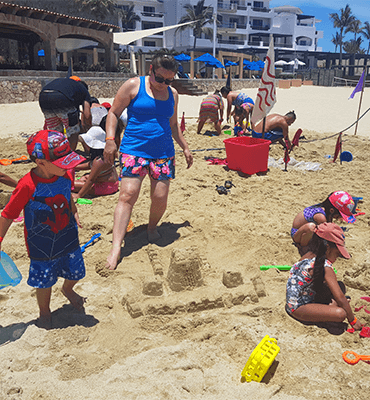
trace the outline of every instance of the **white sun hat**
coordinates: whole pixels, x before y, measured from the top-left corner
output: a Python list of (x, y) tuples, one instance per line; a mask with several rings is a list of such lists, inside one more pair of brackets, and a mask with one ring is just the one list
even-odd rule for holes
[(99, 126), (93, 126), (84, 134), (80, 134), (80, 136), (89, 147), (95, 149), (104, 149), (106, 144), (105, 140), (106, 134), (104, 130)]

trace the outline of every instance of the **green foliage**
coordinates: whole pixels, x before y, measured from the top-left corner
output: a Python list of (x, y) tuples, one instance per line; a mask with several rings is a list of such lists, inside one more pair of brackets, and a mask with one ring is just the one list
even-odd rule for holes
[(132, 5), (126, 10), (120, 10), (119, 13), (119, 18), (121, 19), (122, 23), (122, 27), (123, 31), (133, 30), (135, 27), (135, 22), (139, 22), (141, 21), (141, 17), (134, 12), (134, 5)]
[(105, 20), (108, 15), (115, 13), (115, 1), (111, 0), (75, 0), (75, 2), (83, 12), (84, 11), (91, 13), (96, 16), (98, 20)]
[(189, 22), (193, 22), (191, 24), (183, 26), (177, 28), (176, 31), (182, 31), (188, 29), (193, 29), (194, 42), (193, 47), (195, 50), (196, 46), (196, 39), (200, 37), (203, 33), (207, 36), (213, 37), (213, 29), (205, 25), (213, 22), (213, 18), (212, 9), (210, 6), (204, 6), (205, 0), (199, 0), (196, 5), (187, 4), (184, 6), (186, 13), (178, 22), (178, 24)]
[(339, 29), (340, 34), (340, 38), (341, 38), (339, 46), (340, 46), (340, 55), (339, 64), (341, 65), (342, 61), (343, 43), (344, 34), (343, 33), (345, 28), (349, 28), (354, 22), (354, 21), (358, 19), (353, 15), (351, 9), (348, 4), (347, 4), (344, 9), (340, 9), (340, 14), (334, 13), (329, 14), (330, 19), (334, 22), (333, 23), (334, 27)]

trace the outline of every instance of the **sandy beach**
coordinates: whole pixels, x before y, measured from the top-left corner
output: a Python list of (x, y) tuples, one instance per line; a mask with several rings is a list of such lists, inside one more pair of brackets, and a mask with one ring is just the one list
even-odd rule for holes
[[(305, 207), (323, 201), (333, 190), (344, 190), (364, 200), (357, 205), (362, 213), (354, 224), (340, 224), (346, 227), (346, 245), (353, 258), (349, 260), (339, 259), (335, 264), (338, 279), (346, 283), (353, 308), (368, 304), (361, 297), (370, 295), (370, 238), (369, 234), (370, 162), (370, 112), (360, 121), (356, 137), (352, 126), (343, 136), (343, 149), (352, 152), (353, 162), (333, 163), (327, 155), (333, 156), (336, 140), (333, 135), (345, 129), (356, 120), (360, 94), (348, 100), (353, 88), (308, 87), (277, 89), (277, 102), (272, 111), (284, 114), (293, 109), (298, 118), (290, 129), (291, 139), (298, 128), (302, 128), (304, 137), (291, 154), (294, 159), (318, 166), (315, 171), (288, 166), (288, 173), (273, 165), (265, 174), (245, 175), (229, 169), (224, 165), (210, 165), (204, 157), (226, 158), (223, 140), (231, 136), (210, 136), (214, 126), (207, 124), (202, 135), (196, 135), (196, 119), (202, 97), (180, 96), (179, 115), (184, 111), (187, 118), (185, 136), (194, 155), (194, 164), (189, 170), (177, 145), (176, 178), (171, 184), (168, 207), (159, 227), (161, 238), (156, 244), (149, 244), (146, 237), (149, 208), (149, 182), (147, 178), (131, 217), (136, 227), (128, 236), (122, 252), (123, 258), (115, 272), (104, 270), (105, 259), (111, 246), (113, 214), (118, 194), (93, 199), (92, 205), (77, 205), (83, 229), (79, 231), (81, 245), (98, 232), (102, 237), (85, 250), (86, 277), (76, 286), (76, 291), (87, 298), (85, 313), (75, 311), (60, 292), (61, 280), (54, 287), (52, 293), (53, 329), (48, 331), (35, 327), (38, 310), (34, 290), (27, 283), (29, 261), (24, 241), (23, 222), (13, 223), (1, 247), (12, 258), (24, 277), (20, 285), (0, 290), (1, 399), (63, 400), (106, 399), (208, 399), (310, 400), (315, 399), (367, 399), (370, 388), (368, 364), (362, 361), (350, 366), (342, 360), (342, 352), (352, 350), (359, 354), (370, 354), (370, 339), (346, 332), (347, 324), (306, 325), (292, 319), (285, 313), (285, 287), (289, 272), (276, 270), (260, 271), (260, 265), (293, 265), (300, 257), (289, 235), (293, 217)], [(16, 158), (26, 153), (25, 141), (28, 136), (43, 127), (43, 116), (37, 103), (0, 105), (0, 114), (3, 125), (0, 135), (0, 158)], [(252, 351), (265, 335), (275, 338), (281, 350), (261, 383), (241, 381), (241, 372)], [(201, 278), (195, 289), (175, 292), (167, 273), (175, 257), (188, 260), (190, 284), (195, 280), (194, 267)], [(31, 164), (0, 166), (1, 171), (18, 180), (29, 171)], [(235, 184), (227, 195), (218, 195), (216, 185), (224, 185), (226, 179)], [(268, 156), (277, 161), (283, 156), (281, 145), (272, 145)], [(354, 314), (365, 324), (370, 325), (370, 315), (364, 307)], [(235, 288), (224, 285), (225, 276), (234, 275), (240, 278)], [(361, 114), (370, 107), (370, 96), (365, 89)], [(0, 184), (0, 199), (6, 198), (8, 187)], [(254, 99), (257, 88), (246, 92)], [(163, 287), (162, 295), (152, 288)]]

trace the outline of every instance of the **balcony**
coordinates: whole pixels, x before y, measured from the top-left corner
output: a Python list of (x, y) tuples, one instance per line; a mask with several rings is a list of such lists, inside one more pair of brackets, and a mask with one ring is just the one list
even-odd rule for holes
[(238, 29), (246, 29), (246, 24), (239, 24), (235, 22), (236, 23), (224, 23), (218, 26), (217, 30), (220, 31), (235, 31)]
[(230, 12), (235, 13), (237, 10), (237, 4), (228, 4), (218, 3), (218, 10), (221, 11), (226, 12)]
[(270, 30), (270, 26), (264, 26), (254, 25), (250, 25), (250, 28), (254, 30), (266, 31)]
[(258, 7), (252, 7), (252, 10), (256, 12), (267, 12), (267, 13), (271, 11), (272, 10), (265, 7), (262, 8)]
[(244, 40), (240, 40), (230, 39), (232, 40), (226, 39), (218, 39), (218, 44), (224, 44), (231, 45), (229, 44), (236, 45), (244, 45), (245, 41)]
[(164, 14), (160, 13), (142, 12), (141, 12), (141, 15), (147, 17), (163, 18), (164, 16)]

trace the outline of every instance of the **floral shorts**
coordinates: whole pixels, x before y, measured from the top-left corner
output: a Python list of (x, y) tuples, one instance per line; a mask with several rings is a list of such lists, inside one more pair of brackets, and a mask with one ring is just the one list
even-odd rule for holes
[(119, 160), (121, 168), (120, 178), (125, 177), (131, 177), (144, 176), (148, 174), (152, 179), (157, 180), (171, 180), (175, 178), (175, 157), (168, 158), (158, 159), (145, 158), (122, 153), (120, 153)]

